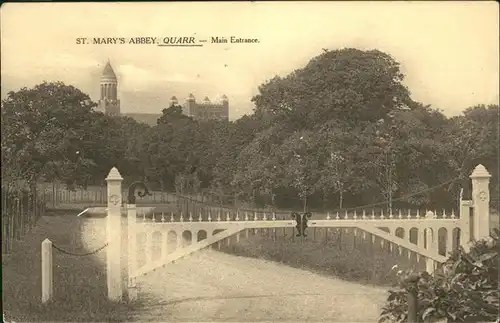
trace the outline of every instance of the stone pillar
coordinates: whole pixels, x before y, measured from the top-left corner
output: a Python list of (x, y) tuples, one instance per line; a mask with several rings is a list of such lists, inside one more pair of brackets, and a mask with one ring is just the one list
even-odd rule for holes
[(161, 252), (161, 259), (162, 261), (166, 260), (166, 259), (168, 255), (168, 233), (167, 231), (163, 231), (162, 233)]
[(418, 248), (423, 249), (425, 248), (425, 228), (423, 227), (419, 227), (418, 229), (418, 233), (417, 244)]
[(177, 230), (176, 233), (176, 249), (183, 247), (183, 230)]
[(462, 246), (467, 253), (469, 250), (469, 243), (471, 239), (470, 224), (470, 209), (472, 205), (472, 202), (468, 200), (460, 200), (460, 246)]
[(41, 267), (42, 274), (42, 303), (45, 303), (52, 299), (53, 295), (53, 267), (52, 246), (52, 242), (47, 238), (42, 242), (41, 246), (42, 254), (41, 252), (42, 268)]
[(490, 199), (489, 192), (489, 181), (491, 176), (484, 166), (480, 164), (474, 170), (470, 177), (472, 180), (472, 197), (474, 214), (473, 219), (473, 236), (474, 240), (479, 240), (490, 236), (489, 220), (489, 203)]
[(107, 277), (108, 299), (118, 301), (122, 299), (122, 288), (121, 265), (121, 209), (122, 200), (121, 191), (121, 183), (123, 179), (117, 169), (113, 167), (106, 178), (107, 184), (107, 190), (108, 194), (107, 203), (108, 208), (107, 215), (107, 240), (108, 244), (107, 248)]
[(146, 231), (145, 234), (146, 241), (145, 242), (145, 266), (150, 266), (153, 261), (153, 254), (152, 250), (153, 246), (153, 232), (151, 231)]
[[(435, 248), (434, 239), (436, 239), (436, 235), (437, 235), (432, 228), (428, 227), (426, 229), (426, 244), (427, 250), (432, 252), (433, 253), (435, 252)], [(434, 272), (435, 266), (435, 262), (433, 259), (429, 258), (426, 257), (426, 270), (429, 274), (433, 274)]]
[[(213, 235), (213, 229), (207, 229), (206, 232), (207, 232), (207, 236), (206, 239), (210, 239)], [(208, 251), (213, 251), (213, 248), (211, 243), (208, 247)]]
[(453, 228), (448, 227), (447, 229), (446, 242), (446, 252), (445, 256), (447, 257), (452, 253), (453, 249)]

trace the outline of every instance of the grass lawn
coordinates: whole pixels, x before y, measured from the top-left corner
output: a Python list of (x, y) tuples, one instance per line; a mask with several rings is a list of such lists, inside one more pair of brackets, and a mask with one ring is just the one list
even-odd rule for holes
[(306, 269), (321, 274), (359, 283), (386, 287), (391, 286), (397, 281), (395, 271), (390, 270), (395, 263), (401, 268), (417, 268), (422, 271), (426, 268), (422, 257), (418, 263), (414, 257), (409, 261), (407, 254), (399, 255), (395, 249), (390, 251), (387, 244), (382, 248), (378, 239), (375, 244), (361, 239), (360, 234), (357, 237), (343, 229), (342, 240), (336, 241), (330, 238), (326, 243), (323, 237), (319, 237), (319, 232), (316, 240), (312, 240), (312, 233), (310, 238), (302, 242), (299, 238), (293, 239), (278, 236), (277, 241), (273, 241), (272, 237), (265, 234), (250, 235), (249, 239), (242, 238), (238, 243), (232, 242), (229, 246), (225, 243), (221, 243), (221, 251), (240, 256), (256, 258), (282, 263), (292, 267)]
[(16, 243), (11, 253), (2, 257), (2, 283), (3, 311), (7, 321), (26, 322), (54, 321), (61, 322), (117, 322), (130, 320), (132, 311), (141, 303), (134, 303), (133, 305), (116, 303), (107, 300), (106, 273), (105, 265), (98, 262), (96, 256), (75, 257), (63, 254), (53, 248), (54, 274), (54, 299), (47, 304), (41, 304), (41, 243), (45, 238), (49, 238), (56, 245), (71, 252), (80, 253), (89, 252), (83, 248), (80, 236), (80, 229), (85, 219), (69, 215), (55, 215), (42, 217), (32, 231), (23, 240)]

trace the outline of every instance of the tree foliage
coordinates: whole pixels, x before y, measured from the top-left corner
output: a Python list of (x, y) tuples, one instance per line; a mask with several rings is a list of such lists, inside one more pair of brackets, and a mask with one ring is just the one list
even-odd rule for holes
[[(469, 252), (465, 252), (463, 248), (454, 251), (445, 264), (444, 273), (432, 276), (425, 273), (421, 274), (418, 284), (418, 298), (419, 302), (418, 315), (421, 322), (430, 322), (445, 319), (449, 322), (491, 322), (498, 319), (499, 297), (498, 283), (499, 271), (498, 246), (499, 233), (496, 229), (491, 238), (482, 240), (475, 243)], [(382, 310), (380, 322), (406, 322), (408, 311), (407, 297), (408, 289), (412, 287), (402, 282), (400, 288), (391, 292)], [(403, 281), (412, 272), (403, 272), (401, 276)]]
[(2, 100), (2, 122), (1, 126), (2, 136), (2, 180), (7, 183), (22, 180), (30, 182), (59, 180), (71, 186), (78, 185), (84, 186), (92, 182), (101, 182), (112, 167), (116, 166), (126, 174), (131, 172), (130, 160), (135, 154), (138, 135), (145, 128), (132, 119), (109, 117), (92, 109), (97, 105), (90, 100), (89, 96), (74, 87), (60, 82), (50, 83), (44, 82), (31, 89), (23, 88), (16, 92), (10, 92), (6, 99)]
[(284, 78), (276, 77), (267, 82), (259, 88), (259, 94), (253, 98), (258, 113), (262, 115), (269, 115), (274, 119), (288, 124), (295, 129), (315, 127), (325, 121), (335, 119), (347, 125), (354, 126), (360, 123), (377, 121), (392, 110), (406, 107), (410, 102), (409, 92), (402, 83), (404, 77), (399, 68), (399, 64), (390, 56), (377, 50), (367, 52), (355, 49), (345, 49), (341, 50), (328, 51), (312, 59), (304, 68), (296, 70)]
[(16, 92), (10, 92), (6, 99), (2, 100), (2, 163), (3, 177), (33, 181), (43, 178), (50, 180), (56, 178), (62, 178), (68, 182), (85, 181), (96, 165), (96, 160), (87, 154), (95, 149), (103, 141), (93, 127), (98, 116), (91, 110), (95, 105), (86, 94), (71, 86), (67, 86), (62, 83), (49, 83), (45, 82), (30, 89), (24, 88)]
[[(446, 208), (455, 206), (460, 178), (467, 180), (473, 168), (481, 162), (492, 174), (492, 199), (498, 194), (498, 105), (470, 107), (460, 116), (447, 118), (438, 109), (412, 100), (397, 61), (389, 55), (376, 50), (365, 51), (350, 48), (325, 52), (286, 76), (273, 78), (259, 87), (259, 92), (253, 99), (255, 110), (253, 114), (234, 121), (198, 121), (183, 114), (181, 106), (175, 105), (165, 108), (156, 125), (149, 126), (125, 117), (109, 117), (94, 111), (88, 96), (77, 89), (60, 83), (44, 83), (32, 88), (10, 93), (2, 103), (2, 147), (3, 177), (59, 180), (78, 185), (101, 182), (111, 167), (116, 166), (127, 180), (145, 179), (166, 189), (175, 190), (177, 182), (198, 180), (200, 191), (217, 191), (217, 195), (231, 196), (243, 201), (289, 208), (342, 208), (387, 201), (385, 206), (398, 207)], [(439, 185), (454, 179), (449, 185)]]

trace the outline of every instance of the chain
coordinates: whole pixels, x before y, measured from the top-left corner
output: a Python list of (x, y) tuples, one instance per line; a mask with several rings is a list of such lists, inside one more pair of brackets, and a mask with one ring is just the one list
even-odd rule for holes
[(52, 247), (62, 253), (67, 254), (73, 256), (86, 256), (95, 254), (99, 252), (109, 245), (109, 243), (106, 243), (106, 244), (99, 248), (91, 252), (81, 254), (73, 253), (66, 251), (58, 247), (54, 244), (52, 244)]

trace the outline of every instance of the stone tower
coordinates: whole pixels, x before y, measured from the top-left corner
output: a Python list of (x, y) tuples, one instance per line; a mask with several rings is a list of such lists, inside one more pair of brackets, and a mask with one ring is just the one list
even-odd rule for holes
[(109, 60), (108, 61), (103, 71), (100, 81), (100, 99), (98, 102), (98, 110), (108, 115), (113, 116), (120, 116), (120, 102), (117, 97), (117, 86), (118, 84), (117, 79)]
[(176, 97), (174, 96), (173, 96), (170, 101), (170, 106), (174, 105), (178, 105), (178, 101)]
[(188, 116), (195, 116), (196, 114), (196, 106), (197, 106), (195, 97), (194, 96), (191, 92), (186, 100), (186, 101), (182, 110), (183, 114), (187, 115)]
[(228, 120), (229, 118), (229, 102), (228, 98), (224, 93), (221, 98), (222, 103), (221, 116), (224, 119)]
[(195, 98), (193, 94), (191, 93), (186, 100), (183, 106), (182, 113), (185, 115), (192, 117), (197, 120), (228, 120), (229, 108), (229, 103), (228, 99), (226, 95), (222, 95), (221, 99), (216, 102), (211, 102), (207, 96), (202, 101), (198, 103)]

